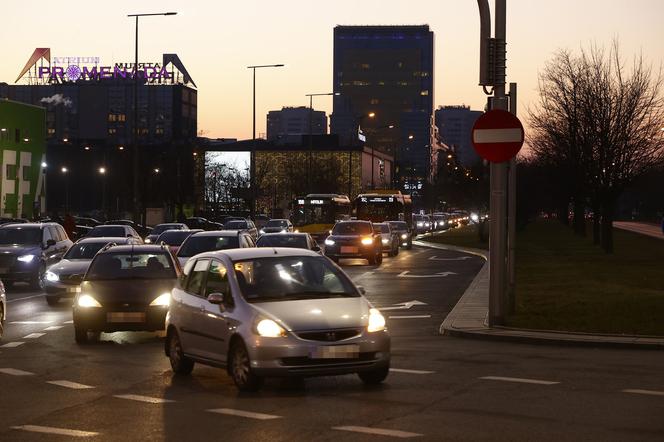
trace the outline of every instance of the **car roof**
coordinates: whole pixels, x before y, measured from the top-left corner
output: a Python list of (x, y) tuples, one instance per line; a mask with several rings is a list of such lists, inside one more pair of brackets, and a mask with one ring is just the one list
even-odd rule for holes
[(117, 245), (105, 250), (100, 251), (99, 253), (122, 252), (127, 253), (127, 252), (146, 253), (155, 253), (160, 252), (167, 253), (167, 249), (163, 246), (159, 245)]
[(123, 228), (132, 227), (130, 226), (129, 226), (121, 224), (100, 224), (102, 225), (95, 226), (94, 229), (100, 228), (115, 227), (119, 227)]
[(265, 237), (276, 237), (295, 236), (306, 236), (309, 234), (305, 232), (286, 232), (284, 233), (266, 233), (261, 235), (259, 239)]
[(180, 233), (188, 233), (193, 234), (199, 232), (204, 232), (204, 230), (202, 229), (168, 229), (162, 232), (161, 232), (160, 236), (167, 233), (171, 233), (175, 232)]
[(288, 219), (282, 218), (273, 218), (269, 219), (269, 221), (288, 221)]
[(264, 247), (256, 248), (252, 247), (250, 248), (246, 248), (230, 249), (206, 252), (196, 255), (198, 257), (215, 257), (226, 256), (234, 261), (279, 256), (304, 256), (321, 257), (318, 253), (305, 249), (278, 247)]
[(215, 230), (213, 231), (200, 231), (193, 234), (189, 237), (197, 237), (208, 236), (212, 237), (223, 236), (238, 236), (239, 232), (236, 230)]
[(44, 223), (9, 223), (1, 225), (0, 228), (18, 227), (23, 228), (40, 228), (46, 226), (57, 226), (61, 225), (55, 222), (46, 222)]
[(92, 243), (109, 242), (107, 243), (114, 242), (122, 241), (124, 242), (128, 241), (128, 238), (124, 237), (86, 237), (88, 238), (83, 238), (77, 241), (77, 243)]
[(359, 223), (372, 224), (371, 221), (363, 220), (341, 220), (343, 221), (339, 221), (335, 224), (353, 223)]

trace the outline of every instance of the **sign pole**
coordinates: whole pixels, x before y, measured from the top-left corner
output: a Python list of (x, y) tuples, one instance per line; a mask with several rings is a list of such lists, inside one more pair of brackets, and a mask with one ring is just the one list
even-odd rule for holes
[[(489, 250), (490, 279), (489, 284), (489, 326), (503, 325), (505, 321), (505, 313), (506, 301), (505, 297), (506, 281), (506, 198), (507, 172), (507, 163), (503, 162), (496, 163), (492, 162), (490, 170), (490, 227)], [(506, 0), (495, 0), (495, 40), (500, 41), (505, 41), (506, 35)], [(496, 109), (507, 110), (504, 77), (494, 85), (494, 96), (492, 108)]]
[[(509, 163), (508, 184), (508, 207), (507, 230), (507, 239), (508, 243), (507, 247), (508, 277), (508, 288), (509, 304), (508, 302), (509, 313), (514, 313), (516, 304), (515, 295), (515, 279), (516, 275), (515, 268), (515, 251), (516, 229), (516, 157), (511, 159)], [(517, 116), (517, 83), (510, 83), (509, 90), (509, 110), (513, 115)]]

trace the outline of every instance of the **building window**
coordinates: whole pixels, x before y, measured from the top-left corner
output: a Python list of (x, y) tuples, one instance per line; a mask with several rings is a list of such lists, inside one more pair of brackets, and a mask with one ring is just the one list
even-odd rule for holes
[(20, 133), (20, 129), (15, 129), (15, 143), (20, 143), (20, 138), (21, 140)]
[(370, 104), (374, 105), (379, 104), (379, 99), (375, 98), (373, 98), (370, 100)]
[(30, 175), (30, 170), (31, 170), (30, 166), (23, 166), (22, 171), (22, 176), (24, 181), (29, 181)]
[(360, 66), (361, 68), (367, 70), (365, 69), (370, 69), (370, 64), (368, 63), (362, 63)]
[(125, 120), (126, 122), (126, 115), (124, 114), (119, 114), (117, 115), (118, 121), (124, 122)]
[(422, 91), (421, 92), (421, 96), (427, 96), (429, 95), (429, 91), (428, 90), (424, 90)]
[(108, 128), (108, 134), (111, 135), (112, 135), (116, 133), (116, 129), (114, 128)]
[(117, 121), (117, 116), (114, 114), (109, 114), (108, 116), (108, 120), (109, 122), (113, 122)]
[(14, 164), (6, 164), (6, 179), (9, 180), (16, 180), (17, 176), (16, 177), (17, 171), (17, 166)]
[(48, 128), (48, 136), (50, 137), (54, 135), (55, 135), (56, 130), (53, 128)]

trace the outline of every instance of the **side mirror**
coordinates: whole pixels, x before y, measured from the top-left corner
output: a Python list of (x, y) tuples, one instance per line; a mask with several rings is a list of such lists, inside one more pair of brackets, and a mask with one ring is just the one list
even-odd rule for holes
[(126, 235), (127, 238), (131, 238), (134, 236), (130, 233)]
[(318, 252), (322, 251), (321, 250), (320, 246), (316, 244), (312, 247), (312, 251)]
[(224, 295), (221, 293), (216, 292), (209, 295), (208, 294), (207, 300), (212, 304), (223, 306), (224, 300)]
[(360, 292), (361, 295), (365, 295), (366, 293), (366, 288), (365, 290), (364, 286), (360, 286), (358, 285), (357, 287), (359, 292)]
[(46, 248), (51, 247), (55, 245), (56, 245), (56, 241), (52, 239), (50, 239), (46, 241)]

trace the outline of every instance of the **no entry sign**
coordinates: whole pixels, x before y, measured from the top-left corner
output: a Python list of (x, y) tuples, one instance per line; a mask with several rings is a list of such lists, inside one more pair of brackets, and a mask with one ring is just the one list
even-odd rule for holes
[(513, 158), (522, 147), (524, 140), (524, 129), (519, 119), (514, 115), (504, 110), (499, 110), (491, 110), (482, 115), (474, 124), (472, 132), (472, 141), (475, 149), (481, 157), (491, 162), (504, 162)]

